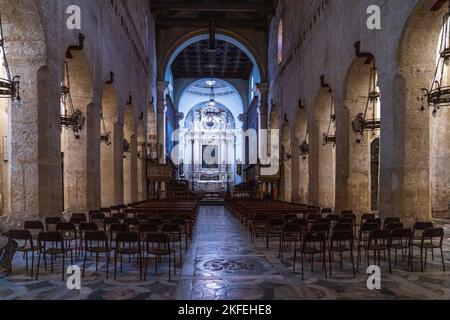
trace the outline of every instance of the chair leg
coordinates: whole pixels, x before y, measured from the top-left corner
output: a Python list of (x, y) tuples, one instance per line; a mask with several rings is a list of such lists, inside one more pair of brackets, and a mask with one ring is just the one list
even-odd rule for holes
[(87, 255), (85, 255), (83, 263), (83, 270), (82, 275), (83, 279), (85, 277), (85, 273), (86, 265)]
[(424, 272), (423, 257), (423, 249), (421, 246), (420, 252), (420, 256), (421, 268), (421, 272)]
[(33, 250), (31, 257), (31, 278), (33, 278), (34, 270), (34, 252)]
[(352, 262), (352, 267), (353, 275), (355, 278), (356, 274), (355, 265), (354, 257), (353, 248), (351, 248), (350, 253), (351, 258)]
[(36, 280), (38, 280), (39, 273), (40, 261), (41, 256), (41, 252), (39, 252), (37, 266), (36, 276)]
[(440, 249), (441, 253), (441, 257), (443, 269), (444, 272), (446, 272), (445, 265), (444, 255), (443, 253), (443, 249), (442, 246)]
[(116, 280), (117, 270), (117, 253), (115, 253), (114, 256), (114, 280)]
[(65, 279), (65, 257), (66, 253), (64, 252), (63, 251), (62, 258), (62, 281), (66, 280)]
[(302, 252), (301, 256), (302, 272), (302, 280), (304, 280), (304, 253)]
[[(392, 270), (391, 255), (391, 251), (389, 247), (388, 251), (388, 255), (389, 269), (389, 270), (392, 275)], [(395, 251), (396, 259), (397, 257), (397, 248)]]
[(106, 273), (106, 277), (108, 280), (109, 276), (109, 272), (110, 256), (110, 252), (108, 252), (107, 255), (107, 263), (106, 268), (107, 266)]

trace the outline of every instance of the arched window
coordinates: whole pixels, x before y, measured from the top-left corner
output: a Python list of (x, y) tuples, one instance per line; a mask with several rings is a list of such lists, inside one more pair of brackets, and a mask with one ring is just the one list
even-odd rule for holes
[(277, 50), (277, 54), (278, 64), (281, 64), (283, 61), (283, 21), (281, 20), (279, 21), (278, 30), (278, 38), (277, 45), (278, 43)]

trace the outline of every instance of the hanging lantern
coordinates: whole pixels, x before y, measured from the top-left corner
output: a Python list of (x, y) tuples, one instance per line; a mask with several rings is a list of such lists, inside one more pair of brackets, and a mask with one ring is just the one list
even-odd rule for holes
[(333, 145), (334, 148), (336, 145), (336, 116), (335, 109), (334, 96), (332, 96), (331, 99), (331, 105), (330, 110), (331, 108), (330, 116), (330, 120), (327, 132), (323, 134), (323, 144), (324, 146), (329, 145)]
[(61, 102), (64, 107), (64, 113), (61, 117), (61, 125), (66, 128), (72, 128), (73, 132), (76, 139), (80, 139), (80, 132), (83, 128), (85, 120), (85, 118), (80, 110), (74, 108), (73, 102), (71, 94), (70, 77), (68, 65), (67, 61), (63, 64), (65, 64), (65, 74), (66, 74), (64, 82), (61, 85)]
[(309, 133), (307, 130), (305, 139), (300, 146), (300, 154), (304, 160), (306, 159), (309, 154), (309, 148), (308, 137)]
[(11, 75), (8, 63), (4, 46), (4, 39), (2, 23), (1, 14), (0, 17), (0, 48), (2, 52), (3, 62), (3, 67), (5, 68), (6, 78), (0, 78), (0, 98), (6, 98), (11, 99), (14, 104), (19, 109), (22, 105), (20, 94), (20, 77), (18, 76), (11, 77)]
[(423, 92), (428, 104), (433, 110), (433, 114), (435, 115), (441, 107), (445, 107), (450, 106), (450, 84), (448, 80), (448, 75), (450, 63), (450, 0), (448, 9), (443, 18), (442, 34), (440, 40), (439, 55), (433, 80), (430, 89), (422, 89)]
[(101, 143), (103, 143), (110, 147), (111, 143), (111, 132), (108, 132), (106, 126), (105, 119), (104, 121), (103, 112), (101, 115), (102, 127), (103, 134), (102, 132), (100, 138)]
[(360, 134), (361, 138), (356, 139), (358, 143), (361, 143), (365, 131), (372, 131), (373, 133), (381, 128), (381, 121), (379, 116), (380, 112), (380, 91), (378, 85), (378, 70), (377, 70), (375, 61), (374, 59), (373, 65), (370, 71), (369, 82), (369, 87), (367, 100), (366, 107), (364, 113), (359, 113), (356, 117), (354, 121), (352, 122), (353, 128), (356, 133)]

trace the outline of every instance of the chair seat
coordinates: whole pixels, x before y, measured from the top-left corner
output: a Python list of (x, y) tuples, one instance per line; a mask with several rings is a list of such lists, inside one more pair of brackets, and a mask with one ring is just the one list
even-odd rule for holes
[(64, 249), (60, 248), (50, 248), (48, 249), (42, 250), (42, 253), (45, 254), (55, 255), (58, 254), (63, 254), (67, 253), (71, 251), (71, 249), (67, 248)]
[(171, 249), (163, 249), (153, 248), (147, 251), (147, 252), (152, 255), (160, 256), (169, 255), (173, 253), (174, 251)]
[(408, 249), (409, 247), (409, 245), (407, 244), (394, 243), (391, 245), (391, 249)]
[(345, 252), (353, 250), (350, 247), (346, 246), (333, 246), (332, 251), (337, 252)]
[(116, 249), (118, 253), (122, 254), (129, 255), (139, 254), (140, 252), (140, 250), (136, 248), (119, 248), (121, 249)]
[(105, 247), (99, 246), (101, 247), (90, 247), (87, 251), (87, 252), (98, 253), (107, 253), (111, 251), (112, 250), (108, 249)]
[(299, 250), (305, 254), (317, 254), (322, 253), (322, 251), (316, 248), (310, 247), (308, 248), (303, 249), (305, 250)]
[(40, 249), (36, 247), (32, 249), (31, 247), (21, 246), (20, 246), (16, 249), (15, 249), (16, 251), (21, 252), (32, 252), (37, 251)]
[(368, 251), (369, 250), (378, 251), (387, 250), (388, 248), (388, 246), (386, 245), (369, 245), (371, 246), (367, 246)]
[(424, 243), (423, 245), (421, 244), (412, 244), (413, 246), (414, 247), (428, 249), (440, 249), (440, 246), (438, 245), (433, 244), (429, 243)]

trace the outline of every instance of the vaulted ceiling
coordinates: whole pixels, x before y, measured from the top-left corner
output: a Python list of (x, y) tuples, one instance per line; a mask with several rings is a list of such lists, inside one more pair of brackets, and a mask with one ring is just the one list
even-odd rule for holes
[(206, 77), (223, 78), (239, 78), (244, 80), (248, 80), (252, 70), (253, 64), (245, 53), (240, 49), (227, 41), (216, 40), (216, 50), (213, 52), (208, 51), (209, 45), (209, 41), (205, 40), (194, 43), (183, 50), (176, 58), (172, 65), (172, 71), (175, 78), (186, 77), (195, 77), (202, 78)]
[[(239, 28), (240, 32), (253, 31), (267, 32), (278, 0), (150, 0), (152, 13), (158, 30), (169, 30), (173, 28), (200, 29), (209, 28), (212, 34), (211, 43), (207, 40), (197, 42), (190, 45), (181, 52), (172, 64), (172, 71), (175, 78), (186, 77), (204, 77), (249, 79), (253, 66), (252, 62), (244, 52), (233, 44), (220, 40), (216, 40), (214, 34), (216, 29), (226, 29)], [(207, 50), (213, 48), (214, 50)]]
[(155, 18), (156, 26), (160, 28), (181, 27), (197, 27), (199, 28), (208, 27), (210, 20), (214, 20), (217, 28), (250, 28), (254, 29), (267, 30), (271, 18), (276, 7), (277, 0), (150, 0), (152, 12)]

